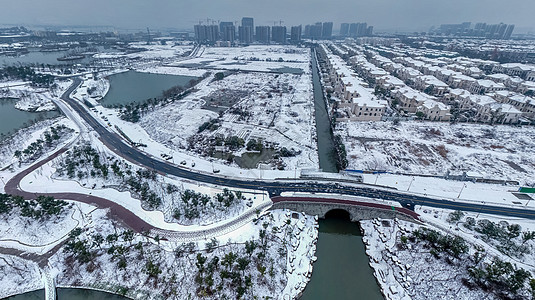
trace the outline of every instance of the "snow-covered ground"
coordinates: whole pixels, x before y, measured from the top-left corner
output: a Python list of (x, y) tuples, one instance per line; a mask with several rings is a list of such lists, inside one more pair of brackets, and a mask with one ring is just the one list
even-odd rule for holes
[[(383, 220), (377, 219), (361, 221), (361, 228), (364, 235), (363, 240), (366, 246), (366, 252), (370, 257), (370, 264), (386, 299), (437, 299), (441, 298), (450, 299), (501, 299), (498, 295), (484, 290), (473, 283), (473, 279), (467, 269), (483, 264), (489, 264), (497, 257), (504, 262), (510, 262), (515, 266), (527, 270), (530, 277), (533, 277), (533, 267), (524, 263), (524, 260), (514, 260), (479, 240), (477, 235), (462, 232), (458, 223), (445, 221), (450, 215), (451, 211), (430, 209), (425, 207), (417, 210), (425, 215), (430, 213), (425, 219), (435, 224), (421, 225), (399, 220)], [(465, 241), (467, 247), (459, 257), (447, 253), (448, 249), (438, 249), (430, 243), (414, 238), (414, 231), (422, 229), (435, 230), (439, 235), (453, 237), (458, 236)], [(529, 289), (524, 282), (519, 291), (520, 299), (528, 299)], [(517, 221), (524, 225), (529, 222), (528, 229), (533, 227), (533, 221), (519, 220), (513, 220), (508, 223), (513, 224)], [(480, 221), (488, 216), (470, 214), (471, 217), (478, 217)], [(533, 241), (531, 240), (529, 249), (533, 249)], [(458, 244), (462, 241), (458, 240), (451, 243)], [(491, 290), (496, 288), (490, 284)], [(482, 260), (478, 261), (479, 256)]]
[(2, 298), (42, 288), (43, 286), (41, 279), (41, 272), (37, 263), (14, 256), (0, 254), (0, 296)]
[[(92, 246), (99, 255), (87, 267), (69, 258), (69, 254), (62, 251), (53, 257), (50, 264), (54, 267), (59, 286), (89, 286), (116, 292), (122, 288), (130, 296), (156, 300), (161, 294), (167, 299), (182, 299), (189, 294), (194, 299), (220, 299), (224, 294), (233, 295), (235, 288), (223, 283), (223, 290), (214, 289), (221, 281), (218, 270), (226, 269), (225, 256), (232, 252), (239, 257), (245, 256), (249, 262), (245, 269), (245, 275), (251, 276), (252, 285), (248, 290), (246, 298), (271, 296), (275, 299), (293, 299), (302, 291), (310, 275), (312, 258), (315, 250), (315, 242), (317, 238), (317, 221), (312, 217), (300, 215), (295, 220), (288, 211), (276, 210), (266, 214), (256, 221), (237, 231), (217, 239), (213, 248), (206, 245), (212, 241), (207, 240), (192, 244), (190, 253), (185, 244), (163, 242), (156, 243), (136, 234), (131, 242), (118, 242), (128, 248), (126, 253), (127, 263), (124, 269), (117, 268), (117, 261), (121, 259), (120, 255), (113, 257), (104, 250), (109, 247), (107, 242), (101, 243), (102, 250)], [(205, 267), (214, 261), (214, 257), (218, 257), (218, 266), (212, 278), (214, 283), (202, 282), (203, 289), (212, 289), (212, 293), (201, 297), (197, 294), (201, 289), (199, 282), (193, 279), (199, 274), (199, 256), (206, 259)], [(95, 225), (83, 232), (80, 239), (90, 239), (97, 233), (104, 237), (112, 233), (121, 234), (122, 230), (101, 215), (100, 219), (94, 218)], [(148, 277), (145, 266), (147, 261), (153, 261), (162, 272), (155, 277)], [(257, 247), (247, 254), (244, 242), (255, 242)], [(266, 251), (263, 257), (261, 246), (264, 239), (266, 243)], [(200, 276), (211, 272), (209, 266)], [(264, 275), (258, 270), (266, 266)], [(261, 231), (265, 231), (265, 238), (262, 238)]]
[(131, 53), (120, 53), (115, 52), (107, 53), (100, 53), (93, 55), (94, 58), (103, 59), (128, 58), (129, 59), (165, 59), (183, 55), (193, 49), (193, 45), (180, 45), (168, 44), (164, 45), (153, 43), (150, 45), (146, 45), (146, 43), (130, 43), (129, 46), (133, 49), (140, 50), (139, 52)]
[[(190, 138), (196, 140), (213, 137), (218, 134), (225, 136), (238, 136), (244, 139), (246, 144), (249, 139), (261, 139), (267, 143), (277, 143), (279, 148), (283, 147), (303, 151), (300, 155), (283, 159), (287, 169), (301, 168), (305, 167), (312, 168), (317, 167), (318, 161), (316, 148), (314, 124), (314, 109), (312, 101), (311, 73), (301, 75), (257, 73), (240, 73), (229, 75), (222, 80), (212, 82), (206, 81), (197, 86), (198, 92), (189, 95), (184, 99), (158, 109), (144, 116), (141, 121), (141, 126), (157, 141), (174, 150), (187, 149)], [(221, 126), (215, 131), (206, 130), (201, 134), (197, 134), (200, 125), (209, 120), (218, 118), (217, 113), (204, 109), (204, 105), (210, 105), (230, 109), (220, 118)], [(235, 103), (228, 104), (225, 100), (218, 101), (217, 99), (233, 96), (238, 95)], [(240, 152), (235, 152), (236, 157), (244, 153), (245, 148)], [(196, 155), (190, 150), (189, 154)]]
[(524, 127), (501, 125), (457, 124), (410, 121), (395, 125), (391, 122), (346, 122), (337, 124), (336, 133), (341, 135), (347, 151), (349, 164), (348, 169), (383, 170), (394, 172), (421, 174), (444, 175), (448, 170), (452, 174), (460, 174), (464, 172), (485, 178), (505, 180), (516, 180), (522, 184), (531, 185), (535, 184), (535, 158), (531, 154), (535, 144), (535, 128), (530, 126)]
[(56, 108), (52, 100), (59, 97), (71, 84), (71, 80), (63, 80), (61, 81), (56, 81), (57, 87), (52, 89), (38, 88), (30, 86), (29, 83), (18, 81), (3, 82), (0, 88), (0, 98), (14, 98), (19, 99), (14, 106), (18, 109), (28, 111), (46, 111), (55, 110)]
[(181, 66), (193, 68), (208, 68), (232, 70), (257, 71), (270, 72), (282, 68), (289, 68), (306, 71), (309, 67), (310, 58), (309, 57), (309, 49), (292, 46), (270, 45), (254, 45), (245, 47), (205, 47), (201, 49), (205, 50), (195, 58), (168, 63), (172, 66)]
[[(18, 130), (17, 133), (8, 140), (3, 141), (0, 145), (0, 177), (1, 181), (0, 188), (0, 192), (4, 192), (4, 184), (14, 175), (28, 166), (35, 161), (46, 158), (58, 149), (74, 140), (77, 136), (79, 129), (71, 120), (64, 117), (59, 118), (44, 120), (29, 127)], [(56, 127), (59, 126), (65, 126), (73, 131), (66, 132), (59, 140), (54, 142), (51, 148), (43, 147), (43, 151), (39, 157), (34, 157), (29, 161), (19, 164), (19, 160), (15, 156), (16, 151), (22, 151), (30, 145), (38, 140), (45, 140), (44, 135), (51, 127)]]
[[(125, 229), (108, 218), (105, 210), (94, 210), (91, 214), (81, 232), (74, 240), (83, 242), (94, 255), (90, 262), (82, 263), (71, 255), (69, 242), (49, 258), (48, 265), (49, 273), (56, 277), (58, 286), (89, 287), (123, 293), (130, 297), (148, 299), (181, 299), (189, 294), (192, 299), (221, 299), (225, 294), (235, 298), (236, 287), (229, 284), (230, 279), (222, 279), (223, 269), (242, 270), (240, 265), (245, 266), (239, 276), (250, 275), (251, 283), (247, 289), (245, 298), (257, 297), (261, 299), (268, 296), (277, 299), (295, 299), (303, 290), (311, 274), (318, 232), (317, 219), (303, 214), (292, 215), (292, 211), (280, 210), (269, 211), (256, 220), (237, 230), (214, 240), (202, 240), (196, 243), (186, 244), (158, 241), (136, 234), (126, 239)], [(36, 289), (42, 287), (40, 270), (36, 263), (5, 255), (0, 255), (0, 268), (1, 297)], [(149, 276), (147, 267), (149, 262), (157, 267), (160, 271), (156, 276)], [(205, 277), (208, 273), (214, 282), (194, 280), (197, 276)], [(203, 271), (199, 270), (199, 259), (206, 258)], [(201, 289), (211, 290), (213, 294), (201, 296)], [(237, 256), (238, 260), (230, 260), (230, 252)], [(113, 246), (122, 252), (107, 250)], [(118, 234), (118, 240), (110, 239), (114, 234)], [(104, 238), (100, 242), (94, 237), (98, 235)], [(121, 268), (119, 262), (124, 259), (125, 263)], [(208, 267), (215, 262), (216, 269)], [(215, 289), (220, 283), (223, 289)]]

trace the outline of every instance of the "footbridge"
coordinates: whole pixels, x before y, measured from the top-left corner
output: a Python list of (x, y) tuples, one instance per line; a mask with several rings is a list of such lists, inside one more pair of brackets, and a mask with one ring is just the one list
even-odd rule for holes
[(324, 218), (328, 212), (335, 210), (343, 210), (349, 213), (350, 220), (354, 222), (367, 219), (379, 218), (390, 219), (397, 218), (410, 221), (419, 220), (419, 215), (413, 211), (407, 208), (372, 202), (355, 200), (338, 199), (331, 196), (327, 197), (287, 197), (280, 196), (276, 197), (272, 197), (273, 204), (272, 209), (288, 209), (299, 212), (303, 212), (310, 215), (318, 215), (319, 218)]

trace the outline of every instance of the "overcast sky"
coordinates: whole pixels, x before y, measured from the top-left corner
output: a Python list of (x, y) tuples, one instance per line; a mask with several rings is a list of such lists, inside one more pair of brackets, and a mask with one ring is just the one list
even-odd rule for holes
[(276, 21), (282, 20), (284, 25), (310, 24), (316, 21), (334, 21), (334, 31), (339, 30), (339, 24), (343, 22), (365, 22), (375, 27), (375, 31), (427, 31), (431, 26), (446, 23), (459, 23), (465, 21), (495, 23), (503, 22), (516, 24), (516, 33), (535, 29), (535, 20), (532, 15), (535, 10), (535, 1), (531, 0), (226, 0), (194, 0), (190, 1), (174, 0), (0, 0), (0, 24), (17, 24), (29, 26), (65, 26), (82, 25), (108, 26), (118, 29), (141, 29), (147, 27), (158, 29), (167, 28), (190, 29), (202, 19), (205, 23), (207, 18), (219, 21), (240, 21), (242, 16), (254, 17), (255, 25), (272, 25)]

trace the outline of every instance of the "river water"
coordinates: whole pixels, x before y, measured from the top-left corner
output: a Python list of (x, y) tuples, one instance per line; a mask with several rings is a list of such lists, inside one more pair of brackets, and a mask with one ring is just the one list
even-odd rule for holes
[(132, 103), (146, 100), (150, 98), (154, 98), (161, 97), (163, 92), (175, 86), (185, 86), (191, 79), (197, 79), (197, 77), (176, 75), (156, 74), (132, 71), (120, 73), (109, 76), (110, 88), (108, 92), (100, 102), (104, 105), (113, 105), (120, 104), (124, 105)]

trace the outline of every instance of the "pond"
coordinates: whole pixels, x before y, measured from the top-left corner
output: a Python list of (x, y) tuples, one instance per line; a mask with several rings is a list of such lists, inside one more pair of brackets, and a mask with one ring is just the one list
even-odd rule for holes
[(0, 98), (0, 120), (2, 120), (0, 123), (0, 141), (9, 136), (21, 128), (26, 127), (32, 123), (42, 120), (59, 116), (61, 114), (57, 111), (41, 112), (34, 112), (22, 111), (15, 108), (16, 99), (12, 99)]
[[(233, 160), (240, 168), (249, 169), (257, 168), (258, 164), (262, 162), (267, 162), (272, 159), (277, 152), (277, 150), (269, 148), (265, 148), (258, 152), (246, 152), (239, 156), (233, 157)], [(215, 151), (212, 157), (224, 160), (228, 160), (231, 153), (219, 151)]]
[(304, 73), (303, 69), (299, 68), (295, 68), (284, 66), (285, 67), (275, 68), (270, 68), (269, 70), (274, 72), (281, 73), (287, 73), (300, 75)]
[(120, 104), (124, 105), (136, 102), (140, 102), (148, 99), (161, 97), (164, 91), (176, 86), (184, 86), (188, 84), (190, 80), (198, 79), (197, 77), (176, 75), (156, 74), (132, 71), (120, 73), (109, 76), (110, 88), (108, 92), (100, 102), (104, 105), (111, 105), (109, 106)]

